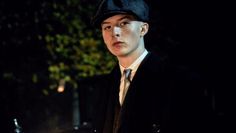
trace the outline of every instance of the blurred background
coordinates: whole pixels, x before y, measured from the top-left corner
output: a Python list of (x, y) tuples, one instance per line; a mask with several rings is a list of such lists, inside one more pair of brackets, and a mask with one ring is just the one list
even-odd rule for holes
[[(90, 25), (90, 19), (95, 11), (95, 7), (98, 0), (23, 0), (19, 1), (7, 0), (0, 0), (0, 94), (0, 132), (9, 133), (13, 133), (16, 128), (14, 124), (14, 119), (17, 119), (18, 123), (22, 128), (25, 133), (59, 133), (82, 132), (90, 127), (91, 113), (93, 109), (90, 105), (95, 88), (99, 88), (98, 84), (103, 77), (106, 76), (114, 65), (116, 60), (106, 49), (101, 37), (100, 31)], [(206, 83), (207, 94), (209, 97), (209, 103), (218, 131), (225, 131), (228, 125), (227, 119), (233, 111), (228, 107), (232, 106), (232, 100), (229, 96), (228, 88), (231, 88), (225, 78), (230, 72), (226, 66), (228, 57), (222, 46), (222, 42), (226, 43), (224, 33), (225, 24), (220, 22), (226, 17), (222, 14), (218, 7), (213, 7), (211, 2), (193, 1), (189, 2), (185, 0), (176, 1), (172, 0), (146, 0), (150, 8), (150, 29), (146, 39), (147, 50), (157, 53), (163, 58), (170, 58), (173, 63), (187, 65), (202, 75)]]

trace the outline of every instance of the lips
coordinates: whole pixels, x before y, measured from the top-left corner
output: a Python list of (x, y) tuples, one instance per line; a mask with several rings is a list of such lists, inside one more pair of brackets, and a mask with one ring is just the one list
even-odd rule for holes
[(118, 41), (116, 42), (115, 43), (114, 41), (113, 46), (122, 46), (120, 45), (124, 42)]

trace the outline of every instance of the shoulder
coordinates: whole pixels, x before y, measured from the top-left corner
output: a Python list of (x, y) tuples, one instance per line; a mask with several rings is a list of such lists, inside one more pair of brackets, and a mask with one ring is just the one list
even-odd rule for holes
[(140, 66), (149, 70), (159, 70), (167, 67), (168, 61), (166, 58), (162, 58), (162, 57), (155, 53), (149, 52), (144, 59), (140, 65)]

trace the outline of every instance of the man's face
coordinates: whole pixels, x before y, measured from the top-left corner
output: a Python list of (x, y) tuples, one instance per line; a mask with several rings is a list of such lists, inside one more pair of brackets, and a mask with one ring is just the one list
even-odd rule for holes
[(123, 14), (119, 14), (108, 18), (104, 20), (101, 24), (103, 38), (106, 45), (110, 52), (114, 55), (118, 57), (122, 57), (130, 55), (130, 54), (139, 52), (144, 49), (143, 38), (143, 37), (146, 33), (148, 29), (148, 24), (140, 21), (136, 21), (134, 17), (131, 15)]

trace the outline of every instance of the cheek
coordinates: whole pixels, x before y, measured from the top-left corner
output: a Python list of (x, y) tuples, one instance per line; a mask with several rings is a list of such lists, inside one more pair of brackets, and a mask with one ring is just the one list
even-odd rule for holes
[(102, 34), (103, 40), (106, 44), (108, 40), (108, 38), (107, 34), (103, 33)]
[(131, 30), (126, 34), (129, 35), (130, 41), (135, 42), (138, 40), (139, 40), (140, 36), (140, 31), (138, 29), (135, 29)]
[(110, 40), (110, 38), (107, 34), (103, 34), (103, 40), (107, 48), (109, 48)]
[(133, 38), (137, 38), (138, 37), (139, 38), (141, 34), (141, 30), (139, 26), (137, 25), (132, 25), (132, 27), (130, 27), (130, 29), (126, 32)]

